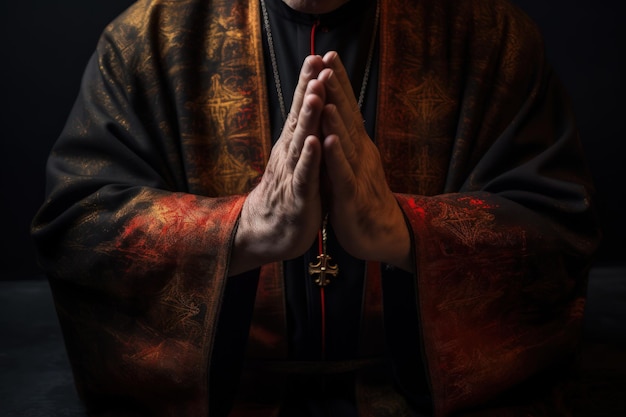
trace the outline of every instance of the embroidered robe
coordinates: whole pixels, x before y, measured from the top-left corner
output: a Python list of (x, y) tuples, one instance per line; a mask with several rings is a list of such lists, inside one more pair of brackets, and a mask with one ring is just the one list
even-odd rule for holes
[[(211, 408), (210, 367), (226, 284), (230, 250), (243, 200), (262, 174), (271, 149), (259, 6), (255, 0), (140, 0), (107, 27), (87, 68), (77, 102), (49, 160), (47, 197), (33, 224), (33, 234), (50, 281), (79, 392), (94, 415), (206, 416)], [(420, 342), (436, 415), (512, 415), (523, 412), (533, 415), (555, 415), (554, 405), (535, 393), (536, 382), (558, 371), (575, 352), (581, 329), (586, 269), (598, 239), (591, 208), (591, 188), (567, 98), (545, 59), (538, 30), (518, 9), (501, 0), (382, 1), (376, 141), (388, 181), (410, 225), (415, 253), (415, 297), (421, 326), (404, 330)], [(241, 309), (255, 312), (249, 343), (260, 358), (285, 356), (284, 311), (274, 308), (282, 296), (280, 264), (267, 265), (247, 282), (258, 285), (256, 300), (242, 299)], [(361, 407), (362, 416), (395, 415), (381, 395), (382, 403)], [(375, 289), (366, 294), (384, 310), (381, 293)], [(379, 321), (381, 312), (376, 310), (363, 320)]]

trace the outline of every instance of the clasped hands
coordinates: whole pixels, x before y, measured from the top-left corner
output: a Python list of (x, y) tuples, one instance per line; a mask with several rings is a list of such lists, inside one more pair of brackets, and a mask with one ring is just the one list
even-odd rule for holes
[(259, 183), (247, 196), (242, 209), (231, 255), (229, 274), (234, 275), (270, 262), (296, 258), (310, 248), (316, 237), (326, 210), (339, 243), (351, 255), (360, 259), (384, 262), (411, 271), (411, 247), (409, 233), (401, 210), (386, 181), (378, 150), (366, 132), (360, 110), (344, 67), (336, 52), (329, 52), (324, 57), (310, 55), (303, 64), (289, 114), (281, 135), (273, 148), (265, 171)]

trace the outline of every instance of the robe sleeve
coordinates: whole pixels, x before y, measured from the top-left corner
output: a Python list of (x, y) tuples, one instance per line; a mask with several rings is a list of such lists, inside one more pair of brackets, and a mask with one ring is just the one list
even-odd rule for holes
[(65, 128), (52, 151), (47, 166), (47, 198), (33, 222), (33, 235), (39, 251), (40, 263), (49, 277), (79, 392), (93, 410), (119, 402), (120, 412), (135, 409), (143, 415), (207, 415), (207, 371), (227, 274), (230, 250), (244, 195), (207, 197), (191, 192), (176, 122), (164, 115), (178, 111), (168, 107), (167, 85), (153, 85), (147, 94), (140, 94), (137, 68), (153, 57), (136, 53), (144, 39), (123, 32), (126, 26), (105, 33), (86, 69), (79, 95)]
[[(443, 193), (432, 195), (396, 194), (406, 216), (414, 244), (417, 301), (422, 345), (436, 416), (443, 416), (455, 411), (501, 401), (517, 389), (517, 401), (532, 403), (531, 390), (523, 392), (537, 376), (570, 360), (581, 337), (587, 271), (599, 239), (591, 202), (592, 188), (569, 102), (561, 85), (545, 61), (542, 44), (536, 28), (518, 16), (506, 21), (501, 34), (488, 48), (495, 49), (499, 42), (498, 60), (477, 62), (490, 71), (489, 83), (483, 83), (482, 92), (472, 93), (472, 68), (467, 67), (466, 95), (461, 103), (456, 131), (456, 146), (448, 163), (448, 182)], [(487, 37), (473, 49), (485, 48)]]

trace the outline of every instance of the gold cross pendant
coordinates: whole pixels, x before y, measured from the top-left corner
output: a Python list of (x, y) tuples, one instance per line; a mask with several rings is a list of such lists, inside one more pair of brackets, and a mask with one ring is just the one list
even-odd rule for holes
[(314, 281), (318, 286), (323, 287), (329, 284), (330, 280), (326, 275), (331, 275), (334, 277), (338, 275), (339, 270), (337, 264), (331, 264), (330, 262), (332, 258), (328, 255), (324, 253), (317, 256), (318, 263), (311, 262), (309, 265), (309, 274), (313, 276), (317, 275)]
[(318, 262), (316, 263), (310, 262), (308, 271), (310, 275), (315, 277), (314, 281), (318, 286), (323, 287), (327, 286), (330, 282), (328, 275), (335, 277), (339, 274), (339, 268), (337, 264), (331, 262), (332, 258), (327, 253), (327, 215), (324, 219), (321, 231), (321, 253), (317, 257)]

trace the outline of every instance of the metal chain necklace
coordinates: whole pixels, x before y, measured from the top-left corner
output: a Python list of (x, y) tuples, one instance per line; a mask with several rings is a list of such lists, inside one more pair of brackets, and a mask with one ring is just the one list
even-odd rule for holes
[[(277, 92), (280, 110), (283, 122), (287, 120), (287, 114), (278, 67), (271, 28), (265, 0), (260, 0), (263, 17), (263, 21), (268, 43), (270, 59), (272, 67), (274, 82)], [(379, 1), (376, 1), (376, 9), (374, 21), (374, 27), (371, 38), (366, 64), (364, 75), (361, 85), (358, 101), (358, 105), (361, 110), (363, 104), (371, 70), (374, 53), (378, 27), (379, 23), (380, 7)], [(312, 55), (315, 52), (311, 51)]]

